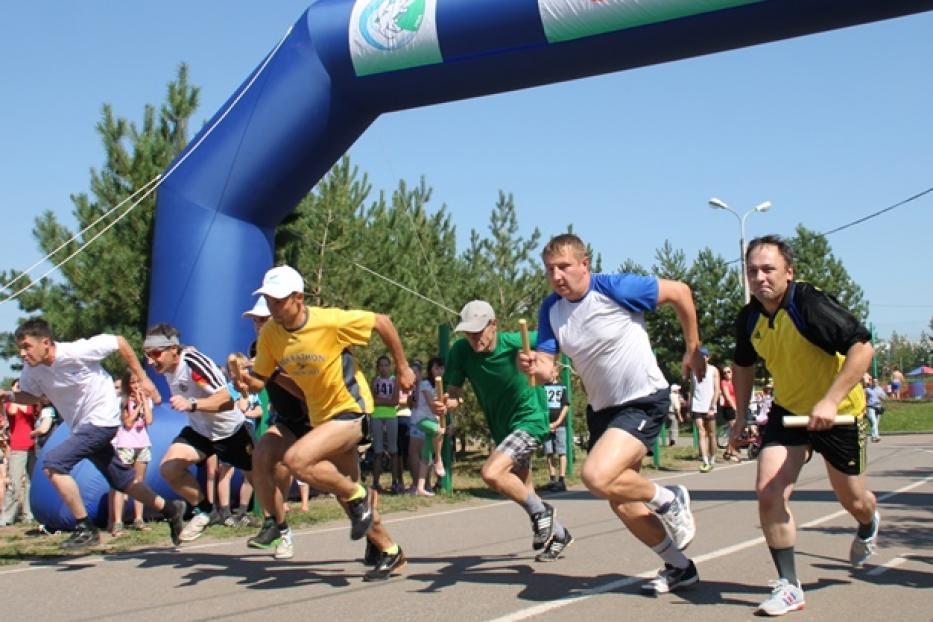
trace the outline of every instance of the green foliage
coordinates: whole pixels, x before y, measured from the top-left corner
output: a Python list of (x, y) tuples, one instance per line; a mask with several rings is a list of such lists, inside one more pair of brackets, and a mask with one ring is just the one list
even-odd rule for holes
[(862, 289), (851, 279), (840, 260), (834, 257), (826, 237), (801, 225), (796, 227), (796, 235), (788, 241), (795, 252), (795, 279), (808, 282), (833, 295), (846, 308), (863, 322), (867, 321), (869, 306), (863, 295)]
[[(41, 313), (52, 325), (57, 340), (67, 341), (104, 332), (124, 335), (136, 348), (140, 346), (145, 328), (155, 195), (151, 194), (130, 211), (133, 201), (128, 201), (108, 217), (70, 241), (75, 234), (49, 210), (37, 217), (33, 234), (42, 253), (50, 253), (62, 247), (51, 261), (58, 263), (96, 235), (100, 237), (60, 268), (60, 278), (45, 278), (16, 299), (22, 311), (28, 314)], [(187, 67), (181, 64), (174, 81), (169, 84), (166, 101), (157, 109), (147, 104), (139, 125), (116, 116), (109, 104), (105, 104), (97, 128), (105, 149), (105, 162), (100, 170), (91, 169), (90, 196), (83, 193), (72, 195), (74, 217), (79, 231), (87, 227), (148, 183), (166, 167), (187, 142), (188, 121), (198, 104), (198, 89), (189, 84)], [(11, 333), (3, 333), (3, 356), (9, 358), (16, 354)], [(0, 282), (7, 284), (20, 276), (21, 272), (10, 270), (0, 273)], [(31, 282), (25, 275), (11, 286), (16, 290)], [(125, 217), (115, 226), (100, 234), (115, 218), (126, 212)], [(109, 367), (118, 372), (123, 361), (114, 356)]]

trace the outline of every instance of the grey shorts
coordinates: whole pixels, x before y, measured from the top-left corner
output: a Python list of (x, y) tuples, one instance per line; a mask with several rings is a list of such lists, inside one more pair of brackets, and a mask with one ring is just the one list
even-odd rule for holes
[(567, 455), (566, 432), (566, 428), (560, 427), (548, 435), (543, 444), (545, 454), (550, 455), (554, 454), (563, 455)]
[(537, 440), (528, 433), (522, 430), (516, 430), (508, 435), (497, 447), (496, 451), (501, 452), (507, 455), (512, 459), (513, 465), (512, 471), (526, 471), (530, 466), (532, 457), (539, 444)]
[(377, 418), (373, 417), (371, 420), (371, 428), (373, 447), (373, 451), (378, 454), (381, 453), (398, 454), (398, 421), (397, 417), (385, 418)]

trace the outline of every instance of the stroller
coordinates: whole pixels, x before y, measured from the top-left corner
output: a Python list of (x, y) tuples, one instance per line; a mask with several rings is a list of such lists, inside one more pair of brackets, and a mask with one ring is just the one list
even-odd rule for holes
[[(738, 452), (746, 448), (749, 461), (756, 459), (761, 449), (761, 436), (758, 427), (758, 422), (754, 413), (749, 409), (746, 414), (744, 426), (735, 444), (735, 448)], [(720, 449), (724, 449), (728, 447), (730, 428), (724, 425), (720, 426), (717, 438), (717, 444)]]

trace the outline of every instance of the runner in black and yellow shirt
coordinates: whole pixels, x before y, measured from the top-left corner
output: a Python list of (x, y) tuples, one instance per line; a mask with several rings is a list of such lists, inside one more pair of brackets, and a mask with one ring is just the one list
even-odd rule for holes
[[(869, 331), (832, 297), (807, 283), (795, 282), (792, 249), (779, 236), (765, 236), (751, 241), (746, 254), (747, 277), (754, 299), (742, 309), (737, 319), (734, 381), (738, 413), (746, 413), (754, 378), (754, 363), (762, 357), (774, 379), (774, 400), (764, 432), (756, 483), (762, 528), (779, 574), (771, 596), (758, 607), (764, 614), (777, 615), (804, 608), (804, 595), (797, 577), (794, 559), (795, 527), (788, 503), (809, 448), (823, 455), (830, 481), (840, 503), (860, 524), (850, 550), (850, 561), (860, 567), (874, 551), (880, 521), (875, 495), (865, 488), (865, 447), (857, 426), (866, 405), (859, 383), (873, 356)], [(810, 416), (807, 428), (784, 428), (783, 416), (788, 414)], [(856, 424), (833, 427), (836, 414), (856, 415)]]
[(368, 385), (351, 350), (353, 346), (367, 346), (373, 331), (379, 335), (395, 362), (399, 385), (407, 391), (414, 379), (395, 327), (387, 316), (359, 310), (348, 311), (305, 306), (302, 280), (298, 272), (287, 266), (280, 266), (267, 271), (261, 288), (253, 293), (265, 296), (273, 321), (264, 325), (259, 335), (252, 375), (241, 378), (255, 393), (281, 368), (305, 397), (312, 430), (296, 441), (285, 454), (284, 462), (294, 475), (322, 492), (334, 494), (343, 505), (351, 519), (351, 539), (365, 537), (380, 553), (373, 569), (364, 576), (365, 580), (385, 579), (401, 570), (406, 562), (404, 555), (381, 524), (370, 492), (360, 484), (357, 444), (365, 437), (365, 415), (373, 412), (373, 399)]

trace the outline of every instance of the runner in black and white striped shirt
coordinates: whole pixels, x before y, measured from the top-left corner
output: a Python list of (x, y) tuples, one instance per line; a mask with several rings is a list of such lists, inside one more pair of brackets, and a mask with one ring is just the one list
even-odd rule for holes
[(220, 460), (242, 470), (246, 478), (251, 481), (253, 441), (246, 427), (244, 415), (235, 409), (221, 369), (208, 357), (194, 348), (180, 345), (178, 330), (167, 324), (158, 324), (148, 329), (144, 344), (146, 357), (157, 372), (164, 374), (172, 394), (170, 404), (173, 409), (188, 413), (189, 425), (183, 428), (167, 450), (160, 466), (160, 473), (176, 492), (194, 506), (195, 514), (180, 534), (181, 541), (192, 541), (200, 536), (209, 523), (212, 507), (198, 483), (188, 470), (190, 466), (200, 464), (215, 453)]

